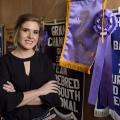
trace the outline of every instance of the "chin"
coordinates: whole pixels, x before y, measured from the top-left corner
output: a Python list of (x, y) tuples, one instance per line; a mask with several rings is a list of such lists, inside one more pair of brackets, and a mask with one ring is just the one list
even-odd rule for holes
[(21, 47), (21, 49), (25, 50), (25, 51), (33, 49), (35, 47)]
[(19, 44), (19, 47), (24, 50), (30, 50), (35, 48), (35, 45), (23, 45)]

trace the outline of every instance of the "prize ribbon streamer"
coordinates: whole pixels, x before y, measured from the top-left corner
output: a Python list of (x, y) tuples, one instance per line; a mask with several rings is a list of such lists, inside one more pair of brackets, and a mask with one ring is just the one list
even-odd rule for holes
[[(107, 56), (111, 54), (108, 54), (107, 51), (108, 47), (106, 46), (110, 46), (107, 44), (111, 44), (110, 41), (110, 37), (111, 33), (115, 30), (117, 24), (116, 19), (116, 18), (110, 10), (106, 9), (105, 11), (104, 9), (104, 30), (102, 24), (103, 17), (102, 19), (103, 15), (103, 11), (101, 11), (95, 16), (95, 20), (94, 25), (93, 27), (96, 33), (98, 33), (99, 37), (98, 47), (97, 49), (95, 61), (93, 72), (91, 84), (90, 89), (89, 98), (88, 100), (90, 104), (94, 104), (95, 106), (98, 95), (98, 93), (101, 81), (101, 79), (103, 84), (104, 82), (106, 86), (107, 86), (105, 82), (106, 80), (103, 81), (102, 78), (102, 76), (106, 74), (106, 72), (108, 72), (106, 68), (103, 66), (106, 64), (108, 64), (104, 61), (108, 61), (109, 62), (109, 60), (104, 60), (110, 57)], [(102, 101), (104, 101), (104, 104), (107, 100), (107, 97), (103, 96), (100, 97), (102, 97)], [(103, 43), (101, 39), (102, 35), (104, 35), (103, 38), (104, 38), (104, 42)], [(107, 73), (111, 76), (109, 81), (112, 81), (111, 77), (113, 76), (109, 73)], [(104, 95), (108, 96), (107, 95), (106, 89), (105, 91), (104, 89), (104, 91), (101, 92), (106, 92)], [(106, 69), (106, 71), (104, 70), (104, 73), (102, 69)], [(108, 63), (110, 66), (111, 63)], [(107, 82), (108, 84), (110, 83), (108, 82)], [(103, 28), (103, 32), (102, 30)]]

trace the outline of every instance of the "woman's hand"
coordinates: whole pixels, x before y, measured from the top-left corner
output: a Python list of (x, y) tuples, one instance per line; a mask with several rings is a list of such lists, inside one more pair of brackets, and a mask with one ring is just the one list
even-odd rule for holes
[(12, 83), (8, 81), (4, 84), (3, 85), (3, 89), (7, 92), (15, 92), (16, 91)]
[(52, 80), (46, 83), (41, 87), (37, 90), (39, 91), (41, 95), (46, 95), (50, 93), (58, 93), (59, 91), (59, 89), (58, 82), (54, 80)]
[(46, 95), (50, 93), (58, 93), (59, 89), (59, 87), (57, 83), (59, 83), (57, 81), (53, 80), (52, 80), (48, 82), (44, 84), (44, 85), (37, 89), (27, 91), (23, 92), (24, 96), (22, 102), (16, 107), (20, 107), (26, 105), (39, 105), (43, 104), (44, 100), (43, 102), (39, 97), (39, 96)]

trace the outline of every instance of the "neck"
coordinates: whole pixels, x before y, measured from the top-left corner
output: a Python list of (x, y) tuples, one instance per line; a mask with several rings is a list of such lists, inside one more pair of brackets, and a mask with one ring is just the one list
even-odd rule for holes
[(11, 53), (14, 55), (20, 58), (27, 58), (33, 56), (35, 52), (33, 49), (27, 50), (23, 50), (19, 48), (17, 48)]

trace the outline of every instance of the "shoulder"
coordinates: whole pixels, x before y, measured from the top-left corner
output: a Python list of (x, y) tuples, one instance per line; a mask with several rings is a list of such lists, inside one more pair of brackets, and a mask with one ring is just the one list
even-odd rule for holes
[(12, 53), (8, 53), (6, 54), (1, 57), (0, 58), (0, 65), (2, 65), (6, 66), (6, 65), (11, 67), (11, 65), (13, 65), (14, 60), (11, 54)]
[(37, 58), (40, 64), (44, 64), (42, 65), (49, 67), (47, 66), (52, 67), (53, 67), (53, 65), (51, 59), (48, 57), (49, 56), (40, 52), (35, 53), (37, 54)]
[(10, 66), (10, 58), (9, 54), (6, 54), (1, 57), (0, 58), (0, 65), (1, 69), (6, 68), (7, 66), (7, 69), (9, 64)]
[(36, 52), (36, 54), (37, 58), (43, 61), (50, 61), (49, 57), (45, 54), (40, 52)]
[(1, 57), (0, 58), (0, 62), (7, 61), (9, 61), (10, 57), (10, 53), (9, 53), (7, 54), (6, 54)]

